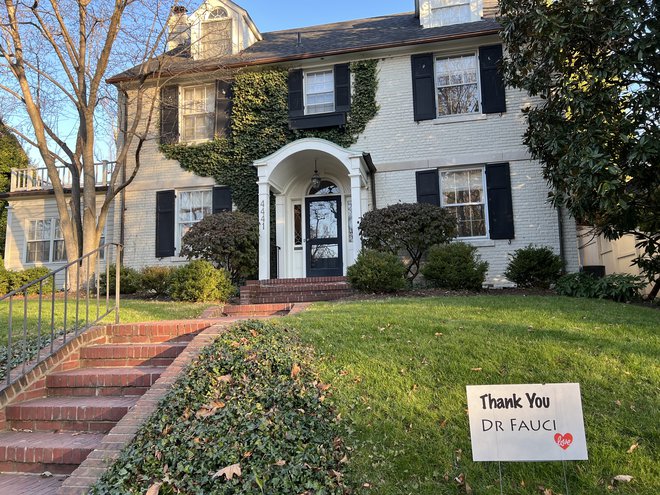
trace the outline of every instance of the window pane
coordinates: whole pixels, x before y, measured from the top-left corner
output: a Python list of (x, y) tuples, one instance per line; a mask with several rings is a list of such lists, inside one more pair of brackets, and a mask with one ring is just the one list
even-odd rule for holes
[(479, 108), (477, 77), (477, 62), (475, 55), (436, 59), (436, 83), (438, 90), (438, 116), (478, 112)]
[(208, 140), (212, 138), (214, 130), (215, 102), (215, 85), (207, 85), (189, 88), (184, 88), (183, 93), (182, 116), (182, 133), (184, 141)]
[(483, 187), (483, 169), (478, 169), (446, 172), (441, 173), (441, 185), (442, 205), (447, 208), (457, 218), (458, 237), (477, 237), (486, 235), (485, 208), (485, 197)]
[(35, 241), (27, 243), (27, 253), (26, 260), (28, 263), (41, 262), (48, 262), (49, 260), (50, 241)]
[(192, 208), (192, 203), (191, 193), (187, 192), (181, 192), (180, 195), (179, 220), (185, 222), (191, 220), (192, 216), (191, 212)]
[(182, 191), (177, 193), (178, 199), (178, 224), (179, 238), (182, 239), (186, 232), (194, 225), (200, 221), (206, 216), (212, 214), (213, 197), (212, 190), (187, 191)]
[(334, 111), (334, 74), (332, 70), (316, 72), (307, 73), (305, 77), (306, 103), (306, 114), (326, 113)]
[(470, 4), (463, 1), (447, 1), (441, 3), (444, 5), (438, 8), (434, 8), (432, 13), (435, 25), (442, 26), (470, 22), (472, 21), (472, 16)]
[[(66, 261), (66, 252), (63, 240), (55, 240), (53, 244), (53, 262), (57, 262)], [(101, 255), (101, 259), (103, 259), (103, 251), (100, 251)]]

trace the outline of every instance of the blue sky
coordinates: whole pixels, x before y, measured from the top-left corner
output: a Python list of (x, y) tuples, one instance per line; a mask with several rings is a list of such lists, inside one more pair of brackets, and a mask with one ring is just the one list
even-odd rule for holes
[(388, 14), (414, 11), (414, 0), (337, 0), (331, 1), (293, 0), (233, 0), (239, 5), (248, 11), (259, 29), (263, 32), (295, 28), (361, 18), (373, 17)]

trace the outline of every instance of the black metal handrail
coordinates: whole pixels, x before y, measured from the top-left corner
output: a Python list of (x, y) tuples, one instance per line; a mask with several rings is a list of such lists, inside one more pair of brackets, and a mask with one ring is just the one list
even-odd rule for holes
[[(47, 359), (63, 345), (114, 312), (115, 316), (115, 323), (119, 323), (120, 301), (120, 257), (123, 246), (117, 243), (106, 243), (93, 251), (1, 297), (0, 303), (7, 301), (9, 305), (8, 312), (7, 342), (4, 363), (0, 355), (0, 366), (5, 365), (5, 378), (7, 386), (19, 379), (36, 366)], [(35, 292), (36, 286), (38, 293), (33, 302), (38, 302), (37, 327), (36, 335), (29, 335), (28, 324), (29, 295)], [(56, 302), (57, 287), (56, 276), (63, 273), (64, 283), (62, 290), (64, 304), (62, 321), (56, 318)], [(14, 331), (14, 300), (22, 298), (23, 308), (22, 332), (18, 337)], [(114, 306), (110, 305), (111, 282), (110, 275), (110, 250), (115, 247), (115, 269)], [(50, 297), (50, 313), (45, 322), (43, 313), (45, 285)], [(75, 320), (69, 321), (69, 298), (75, 296)], [(105, 292), (101, 292), (101, 262), (105, 263)], [(90, 315), (92, 300), (92, 290), (95, 290), (96, 315)], [(102, 314), (101, 295), (105, 296), (105, 312)], [(84, 299), (84, 318), (81, 318), (81, 298)], [(12, 378), (12, 370), (21, 368), (21, 372)], [(71, 282), (71, 274), (75, 269), (75, 286)], [(49, 326), (49, 332), (44, 332), (44, 324)], [(86, 280), (80, 280), (83, 275), (87, 273)], [(57, 340), (58, 348), (54, 348)], [(51, 286), (47, 287), (50, 279)]]

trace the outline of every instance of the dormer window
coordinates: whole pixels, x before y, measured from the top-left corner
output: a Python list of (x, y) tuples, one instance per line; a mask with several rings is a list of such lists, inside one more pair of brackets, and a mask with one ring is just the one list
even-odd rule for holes
[(437, 0), (432, 3), (432, 16), (438, 25), (441, 26), (471, 22), (471, 0)]
[(229, 16), (226, 8), (218, 7), (211, 11), (206, 20), (201, 23), (201, 53), (204, 58), (210, 58), (230, 54), (232, 53), (232, 20)]
[(483, 7), (483, 0), (423, 0), (420, 9), (420, 20), (424, 28), (439, 27), (472, 22), (480, 20)]

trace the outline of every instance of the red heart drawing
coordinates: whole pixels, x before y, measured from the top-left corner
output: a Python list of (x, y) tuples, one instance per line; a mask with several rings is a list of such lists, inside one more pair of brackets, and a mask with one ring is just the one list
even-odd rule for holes
[(554, 436), (554, 440), (562, 449), (567, 450), (571, 445), (573, 441), (573, 437), (571, 433), (567, 433), (563, 435), (559, 433), (558, 433)]

